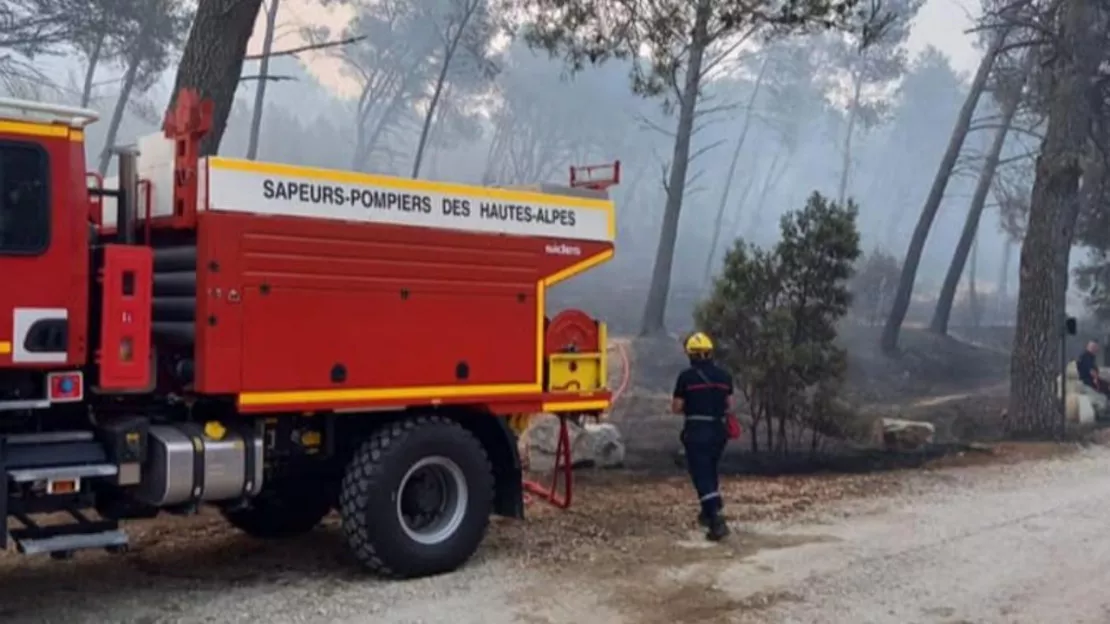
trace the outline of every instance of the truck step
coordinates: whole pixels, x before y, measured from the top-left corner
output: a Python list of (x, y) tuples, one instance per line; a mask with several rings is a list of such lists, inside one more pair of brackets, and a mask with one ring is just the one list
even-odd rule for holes
[(5, 440), (8, 445), (30, 445), (53, 444), (72, 442), (78, 442), (91, 441), (94, 437), (92, 431), (60, 431), (56, 432), (50, 432), (23, 434), (13, 434), (5, 436)]
[(17, 483), (26, 483), (43, 480), (53, 481), (58, 480), (77, 479), (101, 477), (109, 477), (117, 475), (119, 470), (115, 464), (102, 463), (104, 464), (87, 464), (68, 466), (53, 466), (11, 469), (7, 471), (10, 479)]
[(128, 542), (128, 536), (122, 531), (117, 529), (94, 533), (83, 533), (65, 534), (36, 539), (28, 539), (16, 540), (17, 547), (19, 552), (27, 555), (45, 554), (60, 555), (66, 557), (79, 550), (96, 549), (104, 548), (112, 552), (120, 552), (126, 549)]

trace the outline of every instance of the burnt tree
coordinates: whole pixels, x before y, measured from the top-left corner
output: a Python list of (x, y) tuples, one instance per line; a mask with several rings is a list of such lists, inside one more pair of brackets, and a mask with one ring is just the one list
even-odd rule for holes
[(1001, 93), (996, 97), (1001, 103), (1001, 117), (982, 167), (960, 238), (956, 247), (937, 301), (930, 327), (931, 331), (942, 335), (947, 334), (953, 305), (959, 282), (972, 252), (981, 218), (993, 183), (1005, 142), (1021, 102), (1024, 86), (1033, 69), (1037, 56), (1032, 52), (1028, 52), (1023, 60), (1019, 81), (1013, 93)]
[(948, 145), (940, 163), (903, 260), (900, 278), (881, 337), (881, 347), (884, 353), (891, 355), (897, 352), (899, 335), (910, 305), (917, 271), (923, 254), (926, 242), (969, 130), (975, 110), (993, 66), (1008, 32), (1007, 28), (996, 35), (980, 63), (949, 139)]
[(1058, 431), (1063, 420), (1054, 382), (1058, 369), (1061, 330), (1065, 309), (1068, 261), (1080, 205), (1080, 184), (1094, 116), (1092, 91), (1100, 57), (1100, 32), (1105, 26), (1097, 3), (1092, 0), (1065, 0), (1053, 24), (1054, 36), (1045, 69), (1049, 72), (1046, 99), (1048, 121), (1037, 162), (1026, 233), (1021, 249), (1017, 323), (1011, 361), (1011, 390), (1006, 428), (1010, 434), (1042, 437)]

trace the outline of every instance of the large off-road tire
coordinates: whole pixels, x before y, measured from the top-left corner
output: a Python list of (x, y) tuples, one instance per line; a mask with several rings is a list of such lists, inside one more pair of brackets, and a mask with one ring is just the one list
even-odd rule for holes
[(246, 507), (223, 509), (222, 514), (232, 525), (253, 537), (264, 539), (276, 539), (293, 537), (307, 533), (315, 528), (336, 504), (335, 487), (315, 480), (291, 479), (265, 485), (262, 492), (250, 501)]
[(491, 512), (494, 482), (487, 454), (478, 439), (454, 421), (437, 416), (419, 416), (392, 423), (375, 432), (355, 454), (349, 465), (341, 486), (339, 504), (343, 528), (349, 547), (360, 563), (376, 574), (396, 578), (414, 578), (453, 571), (467, 561), (478, 548), (486, 532)]

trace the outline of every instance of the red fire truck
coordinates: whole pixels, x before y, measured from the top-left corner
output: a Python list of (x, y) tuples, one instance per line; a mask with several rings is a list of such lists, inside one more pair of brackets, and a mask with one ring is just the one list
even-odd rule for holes
[[(9, 519), (0, 547), (12, 541), (21, 553), (68, 557), (80, 549), (126, 550), (121, 520), (195, 512), (202, 505), (215, 506), (232, 525), (259, 539), (305, 534), (336, 509), (349, 547), (366, 568), (386, 576), (411, 577), (451, 571), (468, 560), (483, 539), (491, 514), (522, 518), (524, 487), (511, 421), (525, 414), (596, 415), (607, 410), (605, 325), (578, 310), (546, 315), (545, 293), (552, 286), (613, 257), (614, 209), (604, 189), (619, 178), (619, 162), (606, 179), (573, 180), (570, 187), (489, 188), (199, 155), (199, 142), (211, 125), (212, 106), (186, 90), (160, 132), (119, 153), (116, 182), (86, 173), (83, 128), (97, 119), (91, 110), (0, 99), (0, 517)], [(46, 525), (42, 515), (62, 513), (73, 522)]]

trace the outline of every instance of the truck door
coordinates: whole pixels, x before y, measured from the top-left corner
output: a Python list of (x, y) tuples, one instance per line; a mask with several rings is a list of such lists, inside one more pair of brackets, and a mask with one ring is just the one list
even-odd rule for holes
[[(70, 141), (65, 128), (0, 122), (0, 364), (49, 368), (77, 363), (83, 358), (83, 350), (72, 349), (74, 337), (70, 322), (83, 313), (87, 290), (78, 278), (88, 263), (73, 232), (75, 202), (71, 201), (72, 184), (63, 183), (70, 168), (73, 148), (82, 144)], [(61, 129), (61, 136), (37, 136)]]

